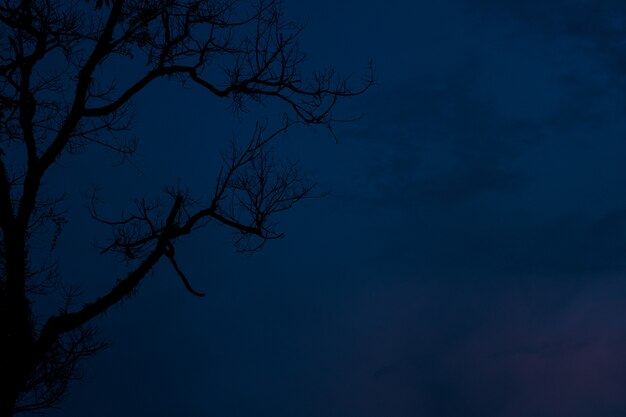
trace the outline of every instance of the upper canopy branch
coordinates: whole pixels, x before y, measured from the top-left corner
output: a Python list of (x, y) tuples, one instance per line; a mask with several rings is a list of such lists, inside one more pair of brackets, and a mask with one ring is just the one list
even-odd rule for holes
[[(232, 33), (228, 16), (235, 13), (234, 3), (219, 10), (204, 10), (214, 2), (196, 1), (189, 4), (182, 2), (159, 2), (140, 15), (134, 16), (130, 11), (126, 20), (132, 22), (123, 36), (111, 43), (112, 52), (135, 56), (142, 53), (153, 68), (116, 96), (100, 97), (100, 101), (108, 101), (103, 105), (87, 105), (82, 114), (88, 117), (102, 117), (119, 110), (141, 91), (157, 79), (176, 75), (193, 82), (218, 97), (233, 97), (237, 105), (242, 105), (244, 97), (258, 100), (263, 97), (275, 97), (286, 103), (302, 121), (312, 124), (330, 123), (330, 112), (340, 97), (346, 97), (360, 94), (372, 84), (371, 73), (359, 88), (352, 89), (331, 70), (315, 75), (312, 81), (304, 83), (298, 68), (304, 58), (298, 49), (296, 41), (300, 28), (282, 23), (280, 12), (271, 3), (265, 4), (253, 17), (232, 24), (243, 25), (255, 23), (252, 32), (236, 39)], [(231, 64), (225, 67), (221, 80), (211, 63), (213, 56), (225, 57)]]

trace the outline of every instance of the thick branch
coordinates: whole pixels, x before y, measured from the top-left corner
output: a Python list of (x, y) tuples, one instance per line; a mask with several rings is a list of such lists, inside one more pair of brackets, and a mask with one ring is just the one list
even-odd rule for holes
[(13, 224), (14, 220), (14, 216), (11, 198), (11, 188), (3, 159), (3, 152), (0, 148), (0, 227), (5, 234), (8, 232), (9, 225)]
[(192, 294), (199, 297), (203, 297), (206, 295), (197, 291), (192, 287), (189, 281), (184, 273), (178, 265), (175, 256), (174, 248), (172, 244), (169, 244), (167, 250), (165, 254), (170, 261), (177, 274), (181, 280), (188, 291)]
[(117, 0), (114, 3), (104, 28), (93, 50), (85, 64), (79, 72), (75, 95), (71, 110), (65, 122), (61, 128), (55, 140), (42, 156), (40, 163), (40, 169), (42, 173), (53, 163), (65, 147), (70, 138), (72, 133), (83, 113), (86, 99), (93, 73), (98, 65), (107, 55), (110, 51), (110, 45), (113, 35), (114, 29), (119, 19), (123, 3), (123, 0)]
[(43, 154), (36, 165), (29, 167), (24, 184), (24, 191), (19, 206), (17, 218), (20, 228), (25, 231), (28, 225), (35, 203), (42, 177), (51, 164), (56, 160), (66, 146), (81, 118), (92, 75), (98, 65), (109, 52), (109, 44), (111, 40), (122, 9), (123, 0), (118, 0), (114, 3), (104, 28), (92, 52), (79, 73), (77, 85), (71, 110), (53, 142)]
[(121, 280), (105, 295), (86, 305), (80, 311), (50, 317), (41, 332), (37, 343), (38, 353), (42, 356), (58, 338), (62, 334), (73, 330), (83, 325), (104, 312), (131, 294), (132, 292), (166, 252), (171, 236), (167, 233), (175, 223), (183, 202), (183, 196), (178, 196), (168, 216), (164, 232), (157, 240), (155, 247), (145, 259), (140, 263), (138, 267)]
[(196, 224), (201, 220), (208, 217), (216, 220), (223, 224), (232, 228), (244, 234), (248, 234), (257, 236), (263, 238), (264, 234), (260, 228), (248, 226), (237, 222), (221, 215), (217, 212), (215, 208), (207, 208), (199, 211), (192, 216), (190, 218), (180, 229), (184, 231), (191, 231), (195, 224)]
[(104, 106), (92, 108), (85, 108), (83, 111), (83, 115), (87, 117), (101, 117), (106, 116), (118, 110), (137, 94), (146, 87), (153, 81), (161, 77), (171, 75), (178, 73), (185, 73), (191, 71), (191, 67), (175, 66), (165, 67), (157, 68), (151, 71), (125, 91), (119, 97), (109, 104)]

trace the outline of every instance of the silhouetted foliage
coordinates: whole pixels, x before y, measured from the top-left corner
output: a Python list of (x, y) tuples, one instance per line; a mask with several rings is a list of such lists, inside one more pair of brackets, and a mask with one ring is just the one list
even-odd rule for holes
[[(268, 240), (282, 236), (274, 227), (274, 216), (309, 195), (314, 186), (298, 172), (297, 166), (274, 160), (267, 146), (274, 138), (296, 124), (332, 126), (332, 110), (339, 99), (362, 93), (372, 83), (371, 76), (353, 89), (331, 70), (305, 77), (299, 72), (303, 58), (296, 41), (301, 27), (291, 22), (284, 22), (279, 3), (270, 0), (253, 3), (242, 0), (98, 0), (94, 1), (0, 0), (0, 329), (0, 416), (11, 416), (18, 412), (51, 408), (66, 392), (69, 382), (77, 376), (77, 362), (106, 346), (96, 338), (92, 320), (133, 293), (146, 274), (161, 260), (170, 262), (187, 290), (200, 297), (176, 260), (175, 242), (210, 221), (221, 223), (240, 234), (237, 244), (240, 250), (254, 250)], [(198, 198), (176, 186), (158, 201), (138, 200), (128, 216), (114, 220), (100, 217), (97, 194), (91, 200), (92, 219), (112, 227), (113, 239), (101, 249), (101, 253), (121, 255), (129, 269), (125, 276), (112, 278), (113, 288), (94, 300), (75, 308), (76, 293), (68, 292), (66, 305), (55, 315), (40, 321), (31, 311), (34, 297), (64, 288), (54, 263), (40, 265), (32, 248), (33, 239), (44, 240), (53, 250), (66, 219), (58, 210), (59, 198), (50, 198), (43, 181), (50, 167), (63, 155), (91, 145), (100, 146), (123, 155), (133, 153), (136, 144), (121, 134), (129, 129), (132, 115), (129, 105), (141, 90), (160, 78), (195, 86), (213, 96), (230, 98), (237, 110), (243, 108), (248, 100), (282, 102), (289, 108), (277, 129), (270, 129), (268, 123), (260, 123), (246, 146), (233, 145), (225, 155), (211, 195)], [(116, 67), (131, 67), (138, 77), (122, 89), (106, 71), (105, 63), (113, 61)]]

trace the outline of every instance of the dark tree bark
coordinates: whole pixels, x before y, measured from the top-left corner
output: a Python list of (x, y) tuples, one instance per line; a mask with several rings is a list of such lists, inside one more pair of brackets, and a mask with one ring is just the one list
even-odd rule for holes
[[(229, 227), (239, 234), (237, 245), (240, 250), (255, 250), (268, 240), (282, 237), (274, 228), (273, 217), (311, 194), (314, 184), (300, 175), (295, 165), (274, 162), (269, 149), (270, 142), (296, 124), (332, 126), (333, 110), (339, 99), (361, 94), (372, 84), (371, 74), (353, 88), (331, 70), (307, 76), (300, 74), (303, 56), (296, 45), (300, 26), (284, 21), (279, 2), (260, 0), (255, 5), (243, 0), (1, 0), (0, 5), (0, 383), (0, 417), (11, 416), (19, 412), (46, 409), (57, 403), (65, 393), (81, 359), (94, 354), (106, 346), (96, 338), (92, 320), (129, 296), (159, 261), (169, 262), (187, 291), (200, 297), (176, 259), (175, 242), (211, 221)], [(34, 316), (31, 305), (36, 296), (60, 288), (59, 272), (51, 265), (40, 264), (31, 244), (34, 237), (54, 247), (65, 218), (56, 211), (58, 199), (43, 198), (42, 185), (50, 168), (64, 155), (86, 146), (99, 146), (123, 155), (132, 153), (136, 144), (119, 138), (118, 132), (129, 128), (132, 115), (129, 105), (145, 87), (162, 78), (197, 86), (211, 97), (232, 99), (236, 108), (243, 108), (247, 102), (273, 100), (285, 105), (285, 116), (274, 130), (261, 122), (245, 147), (233, 145), (216, 180), (212, 195), (197, 198), (181, 188), (173, 188), (157, 203), (140, 199), (129, 216), (112, 220), (100, 217), (96, 196), (90, 201), (93, 220), (111, 227), (113, 237), (101, 250), (101, 255), (117, 255), (126, 260), (129, 269), (123, 277), (111, 277), (111, 290), (73, 310), (69, 301), (56, 315), (42, 319)], [(141, 75), (121, 89), (105, 71), (109, 62), (143, 71)], [(61, 190), (52, 185), (45, 195)]]

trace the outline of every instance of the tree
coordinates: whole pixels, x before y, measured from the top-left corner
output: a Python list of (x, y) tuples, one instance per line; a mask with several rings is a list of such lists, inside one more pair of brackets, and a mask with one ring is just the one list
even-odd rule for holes
[[(188, 291), (198, 296), (176, 259), (175, 245), (178, 240), (210, 222), (224, 225), (239, 233), (238, 248), (252, 251), (267, 241), (282, 236), (274, 227), (274, 214), (289, 209), (312, 192), (313, 184), (301, 175), (295, 165), (275, 162), (267, 146), (273, 139), (296, 124), (332, 126), (334, 105), (342, 98), (360, 94), (372, 84), (371, 74), (354, 88), (330, 70), (303, 77), (301, 71), (303, 56), (296, 43), (301, 27), (284, 19), (278, 1), (260, 0), (254, 4), (245, 0), (120, 0), (75, 1), (47, 0), (4, 0), (0, 2), (0, 322), (0, 417), (50, 407), (62, 397), (76, 373), (77, 362), (105, 347), (95, 336), (92, 320), (131, 295), (158, 262), (168, 261)], [(60, 158), (86, 146), (99, 146), (123, 155), (132, 154), (136, 144), (119, 134), (130, 128), (132, 101), (141, 91), (160, 78), (205, 89), (209, 96), (231, 99), (238, 110), (251, 101), (262, 103), (269, 99), (286, 106), (285, 115), (276, 128), (261, 122), (245, 146), (232, 145), (210, 195), (194, 196), (180, 185), (171, 188), (159, 201), (138, 200), (129, 215), (113, 220), (100, 216), (97, 195), (90, 200), (93, 220), (110, 226), (114, 237), (99, 250), (102, 255), (120, 256), (129, 268), (125, 276), (113, 277), (111, 290), (73, 310), (70, 292), (67, 305), (43, 321), (34, 316), (32, 302), (38, 296), (61, 288), (61, 276), (56, 266), (39, 262), (31, 244), (35, 238), (53, 247), (65, 221), (57, 206), (62, 199), (48, 197), (56, 188), (43, 186), (46, 175)], [(139, 75), (127, 85), (119, 87), (110, 69), (114, 66)]]

